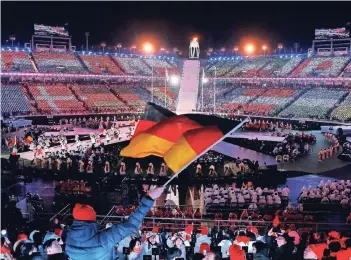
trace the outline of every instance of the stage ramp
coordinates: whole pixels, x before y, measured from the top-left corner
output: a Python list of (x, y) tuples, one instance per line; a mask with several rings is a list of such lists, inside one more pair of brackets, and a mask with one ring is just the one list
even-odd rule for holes
[(190, 113), (196, 109), (197, 100), (198, 94), (199, 79), (200, 67), (200, 60), (186, 60), (183, 65), (183, 68), (180, 88), (178, 96), (178, 102), (176, 112), (178, 114)]

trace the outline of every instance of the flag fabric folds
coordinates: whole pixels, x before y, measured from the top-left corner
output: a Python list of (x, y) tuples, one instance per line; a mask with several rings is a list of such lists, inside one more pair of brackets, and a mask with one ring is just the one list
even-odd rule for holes
[(16, 141), (16, 136), (14, 137), (10, 140), (9, 140), (8, 144), (8, 148), (10, 148), (15, 145), (16, 145), (17, 139)]
[(173, 172), (177, 172), (195, 159), (204, 151), (222, 138), (232, 130), (238, 123), (221, 117), (198, 114), (191, 114), (177, 115), (166, 109), (151, 103), (149, 103), (143, 118), (138, 124), (136, 128), (135, 133), (129, 145), (121, 151), (121, 156), (136, 158), (143, 158), (152, 155), (164, 158), (167, 165)]
[(30, 136), (27, 136), (25, 140), (26, 145), (27, 144), (30, 144), (33, 140), (34, 139)]

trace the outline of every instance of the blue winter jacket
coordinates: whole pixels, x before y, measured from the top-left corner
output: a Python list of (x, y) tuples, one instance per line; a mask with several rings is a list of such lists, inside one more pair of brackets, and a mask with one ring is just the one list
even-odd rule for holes
[(154, 201), (150, 198), (144, 197), (141, 201), (140, 205), (134, 213), (125, 221), (119, 224), (115, 224), (110, 228), (100, 231), (99, 230), (99, 225), (94, 222), (79, 221), (75, 220), (72, 225), (68, 230), (66, 242), (66, 252), (70, 258), (70, 260), (113, 260), (113, 252), (115, 245), (127, 236), (133, 231), (139, 228), (145, 216), (154, 204)]

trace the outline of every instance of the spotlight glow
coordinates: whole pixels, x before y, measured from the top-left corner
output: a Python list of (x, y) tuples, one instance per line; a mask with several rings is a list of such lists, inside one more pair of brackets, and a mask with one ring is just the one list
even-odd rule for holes
[(153, 47), (152, 44), (148, 43), (145, 43), (143, 47), (144, 51), (147, 53), (151, 53), (153, 51)]
[(247, 54), (252, 54), (255, 50), (255, 46), (252, 44), (250, 43), (246, 45), (245, 48), (245, 52), (249, 53)]

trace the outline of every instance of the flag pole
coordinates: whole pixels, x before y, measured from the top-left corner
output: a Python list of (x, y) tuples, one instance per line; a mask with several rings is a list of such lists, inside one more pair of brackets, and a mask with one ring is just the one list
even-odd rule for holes
[(167, 107), (166, 104), (166, 99), (167, 101), (166, 94), (167, 83), (168, 73), (167, 69), (166, 67), (165, 78), (165, 83), (164, 81), (165, 86), (164, 95), (165, 95), (164, 102), (164, 107), (166, 108)]
[(195, 158), (181, 169), (170, 178), (163, 186), (164, 187), (166, 187), (173, 179), (179, 175), (179, 173), (186, 169), (189, 166), (197, 159), (206, 153), (213, 147), (222, 141), (226, 138), (232, 133), (238, 130), (244, 124), (247, 122), (249, 122), (249, 118), (247, 118), (244, 120), (234, 128), (225, 135), (218, 140), (212, 145), (207, 148), (202, 152)]

